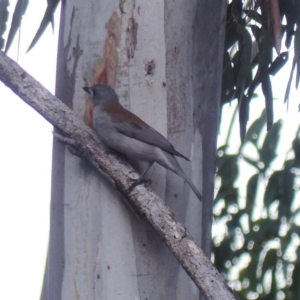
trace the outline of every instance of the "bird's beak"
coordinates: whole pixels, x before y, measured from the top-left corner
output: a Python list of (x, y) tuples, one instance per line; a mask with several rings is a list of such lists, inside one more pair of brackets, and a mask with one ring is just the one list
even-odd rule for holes
[(88, 93), (88, 94), (93, 95), (93, 89), (90, 87), (83, 87), (83, 90)]

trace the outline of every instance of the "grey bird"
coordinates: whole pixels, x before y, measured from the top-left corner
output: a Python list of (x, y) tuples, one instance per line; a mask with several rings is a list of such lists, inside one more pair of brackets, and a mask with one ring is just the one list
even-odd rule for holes
[(99, 137), (107, 146), (124, 154), (130, 158), (136, 159), (142, 162), (147, 162), (147, 167), (138, 180), (132, 185), (131, 189), (142, 182), (147, 172), (153, 164), (155, 162), (181, 176), (190, 186), (201, 202), (203, 197), (190, 179), (184, 172), (175, 157), (176, 156), (183, 158), (190, 161), (187, 157), (176, 151), (173, 145), (162, 135), (134, 114), (126, 109), (119, 103), (119, 99), (114, 89), (106, 85), (98, 84), (91, 87), (82, 87), (86, 92), (91, 95), (94, 108), (93, 111), (93, 121), (94, 127)]

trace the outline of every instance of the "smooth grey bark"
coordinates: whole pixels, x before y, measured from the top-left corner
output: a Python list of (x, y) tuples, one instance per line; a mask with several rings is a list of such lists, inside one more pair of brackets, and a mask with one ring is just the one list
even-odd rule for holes
[(195, 40), (202, 46), (198, 49), (194, 49), (194, 54), (197, 65), (194, 71), (197, 75), (194, 78), (200, 78), (200, 83), (198, 86), (194, 80), (198, 93), (199, 99), (201, 99), (201, 107), (199, 111), (198, 120), (200, 131), (203, 135), (203, 168), (204, 172), (203, 181), (207, 188), (203, 191), (204, 197), (202, 216), (202, 226), (207, 229), (203, 231), (201, 244), (204, 252), (208, 255), (211, 251), (211, 234), (213, 198), (214, 198), (214, 180), (216, 168), (215, 162), (216, 152), (211, 150), (217, 148), (217, 138), (220, 115), (219, 108), (221, 95), (221, 91), (223, 68), (223, 54), (225, 35), (225, 28), (227, 1), (214, 0), (208, 1), (203, 0), (197, 8), (197, 15), (196, 26), (198, 29), (195, 33)]
[[(0, 51), (0, 79), (20, 97), (59, 130), (60, 135), (54, 134), (62, 141), (75, 147), (76, 154), (87, 160), (102, 174), (108, 177), (113, 185), (139, 214), (145, 218), (163, 239), (165, 243), (203, 293), (207, 299), (236, 299), (226, 284), (224, 279), (213, 266), (200, 248), (196, 244), (185, 228), (176, 220), (173, 214), (168, 208), (149, 187), (140, 185), (128, 194), (128, 190), (131, 185), (129, 178), (137, 178), (138, 174), (124, 161), (115, 158), (107, 153), (106, 149), (100, 144), (95, 133), (89, 128), (64, 104), (45, 89), (33, 78), (4, 54)], [(98, 299), (97, 295), (93, 294), (85, 287), (76, 286), (77, 298), (81, 298), (80, 294), (85, 293), (87, 299), (94, 297)], [(87, 276), (83, 272), (86, 268), (78, 269), (79, 274), (71, 274), (75, 276)], [(45, 285), (46, 289), (51, 290), (50, 279)], [(96, 281), (101, 279), (101, 275), (96, 273)], [(107, 265), (107, 270), (110, 271), (112, 265)], [(112, 291), (107, 291), (106, 294), (112, 295)], [(116, 227), (115, 230), (123, 230)], [(128, 282), (124, 278), (124, 284)], [(79, 226), (75, 222), (74, 226)], [(118, 268), (119, 264), (114, 266)], [(108, 287), (104, 286), (104, 290)]]
[[(165, 31), (167, 50), (167, 68), (169, 108), (168, 125), (171, 129), (176, 128), (179, 132), (188, 126), (194, 128), (195, 133), (199, 130), (199, 134), (191, 134), (181, 138), (186, 148), (193, 143), (198, 146), (194, 150), (200, 152), (198, 164), (202, 164), (202, 174), (203, 196), (201, 232), (197, 227), (195, 232), (191, 231), (194, 236), (199, 236), (201, 247), (208, 257), (210, 256), (211, 248), (211, 238), (212, 208), (214, 193), (215, 157), (219, 118), (219, 105), (220, 101), (223, 57), (223, 52), (225, 33), (225, 22), (227, 1), (214, 0), (208, 1), (191, 0), (191, 1), (178, 0), (174, 1), (165, 1)], [(184, 117), (184, 111), (188, 105), (193, 106), (193, 116), (187, 120), (178, 122), (178, 113), (173, 107), (180, 107)]]
[[(172, 211), (185, 225), (208, 255), (210, 254), (210, 233), (212, 210), (214, 165), (219, 107), (223, 42), (226, 1), (189, 1), (179, 0), (171, 1), (107, 0), (86, 2), (74, 0), (62, 3), (62, 15), (58, 55), (56, 95), (82, 117), (85, 109), (84, 92), (80, 89), (83, 85), (106, 81), (116, 89), (122, 103), (166, 136), (179, 151), (191, 158), (191, 166), (180, 162), (188, 174), (199, 187), (203, 186), (204, 203), (202, 207), (182, 179), (156, 165), (151, 171), (152, 187), (171, 207)], [(54, 142), (53, 161), (50, 240), (48, 263), (48, 299), (71, 299), (78, 295), (84, 299), (176, 299), (199, 299), (198, 290), (149, 225), (138, 219), (120, 200), (114, 189), (93, 170), (89, 164), (70, 154), (60, 143)]]

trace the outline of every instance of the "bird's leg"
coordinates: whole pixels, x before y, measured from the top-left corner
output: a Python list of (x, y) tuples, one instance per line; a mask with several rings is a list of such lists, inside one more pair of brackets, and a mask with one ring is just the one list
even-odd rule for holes
[(149, 169), (151, 168), (154, 163), (154, 161), (151, 161), (146, 168), (139, 178), (133, 182), (133, 183), (130, 187), (128, 191), (130, 192), (138, 185), (146, 181), (145, 180), (144, 178)]

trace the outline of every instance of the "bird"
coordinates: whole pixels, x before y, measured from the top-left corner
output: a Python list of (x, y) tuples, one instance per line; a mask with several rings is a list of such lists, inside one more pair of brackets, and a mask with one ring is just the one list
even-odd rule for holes
[(178, 162), (175, 156), (180, 157), (190, 162), (188, 158), (176, 150), (172, 144), (161, 134), (137, 116), (125, 108), (120, 104), (118, 96), (112, 87), (102, 84), (96, 84), (90, 87), (83, 87), (84, 91), (91, 95), (93, 106), (93, 126), (98, 136), (103, 143), (110, 148), (124, 154), (129, 158), (144, 162), (147, 166), (138, 179), (132, 185), (129, 190), (131, 191), (134, 187), (143, 182), (147, 172), (155, 162), (180, 176), (187, 182), (199, 200), (202, 201), (202, 196), (189, 177), (185, 173)]

